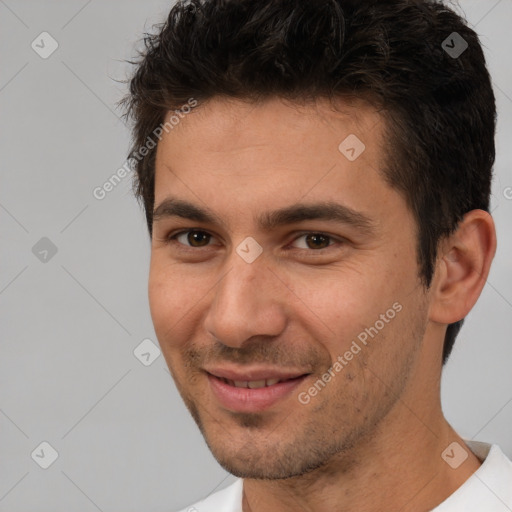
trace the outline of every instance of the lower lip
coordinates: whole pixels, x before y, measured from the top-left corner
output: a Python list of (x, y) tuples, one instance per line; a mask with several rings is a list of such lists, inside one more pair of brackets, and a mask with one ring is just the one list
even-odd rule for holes
[(280, 382), (271, 386), (255, 389), (234, 387), (226, 383), (221, 379), (209, 374), (207, 374), (210, 385), (213, 393), (220, 403), (227, 409), (238, 412), (260, 412), (270, 407), (291, 394), (302, 382), (306, 379), (307, 375), (286, 381)]

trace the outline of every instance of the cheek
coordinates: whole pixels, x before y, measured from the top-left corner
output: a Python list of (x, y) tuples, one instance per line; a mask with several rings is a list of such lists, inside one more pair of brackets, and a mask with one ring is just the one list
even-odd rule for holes
[(182, 291), (176, 288), (175, 278), (172, 280), (158, 272), (154, 267), (151, 267), (148, 288), (149, 305), (154, 329), (162, 354), (175, 381), (180, 381), (180, 364), (178, 364), (180, 349), (183, 344), (182, 340), (186, 340), (186, 334), (179, 330), (183, 327), (179, 319), (184, 316), (181, 310), (184, 302), (179, 300)]
[(344, 339), (359, 329), (366, 327), (370, 321), (374, 322), (378, 319), (378, 315), (385, 312), (392, 304), (393, 291), (384, 275), (384, 283), (378, 283), (378, 274), (365, 268), (365, 272), (344, 269), (339, 271), (332, 271), (308, 277), (295, 283), (291, 288), (296, 296), (300, 298), (306, 311), (311, 318), (316, 318), (316, 323), (320, 322), (331, 334)]
[(150, 271), (148, 286), (148, 294), (150, 311), (157, 336), (166, 322), (168, 323), (169, 314), (173, 309), (173, 295), (169, 293), (168, 280), (158, 272), (152, 264)]
[(169, 264), (164, 256), (152, 255), (148, 284), (148, 295), (150, 311), (155, 332), (161, 347), (167, 358), (171, 353), (174, 360), (179, 356), (178, 351), (182, 350), (188, 341), (194, 339), (201, 324), (201, 315), (205, 304), (214, 292), (214, 285), (218, 277), (213, 279), (204, 272), (200, 273), (196, 270), (188, 273), (184, 267), (176, 264)]
[(190, 302), (187, 296), (187, 291), (191, 288), (187, 286), (182, 286), (183, 279), (179, 277), (179, 273), (174, 268), (167, 268), (153, 258), (150, 269), (148, 287), (148, 294), (150, 311), (155, 331), (161, 345), (166, 345), (171, 341), (179, 339), (176, 333), (180, 327), (180, 319), (184, 318), (187, 312), (191, 308), (187, 305)]
[(319, 273), (313, 278), (304, 279), (295, 283), (293, 289), (296, 295), (303, 301), (299, 306), (303, 312), (304, 328), (311, 329), (311, 336), (319, 341), (330, 354), (331, 361), (336, 361), (339, 356), (346, 357), (347, 361), (358, 360), (356, 364), (350, 363), (350, 373), (357, 372), (358, 366), (374, 353), (380, 353), (386, 346), (384, 340), (394, 332), (402, 323), (404, 314), (397, 311), (403, 303), (411, 284), (407, 280), (407, 276), (376, 265), (366, 264), (364, 269), (340, 269), (335, 272)]

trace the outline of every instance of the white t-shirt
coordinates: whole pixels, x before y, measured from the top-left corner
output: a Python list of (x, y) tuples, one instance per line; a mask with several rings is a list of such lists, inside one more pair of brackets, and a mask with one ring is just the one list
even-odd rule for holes
[[(449, 497), (430, 512), (512, 512), (512, 463), (497, 445), (463, 439), (474, 454), (482, 461), (482, 465)], [(242, 501), (243, 479), (239, 478), (231, 485), (188, 507), (179, 512), (242, 512)]]

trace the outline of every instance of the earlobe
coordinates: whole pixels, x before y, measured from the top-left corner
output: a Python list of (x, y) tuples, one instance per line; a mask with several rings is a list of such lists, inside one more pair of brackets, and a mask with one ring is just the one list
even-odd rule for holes
[(432, 291), (429, 320), (445, 324), (457, 322), (466, 316), (473, 307), (481, 293), (487, 279), (492, 261), (496, 251), (496, 235), (494, 222), (490, 214), (482, 210), (477, 209), (466, 213), (455, 232), (440, 243)]

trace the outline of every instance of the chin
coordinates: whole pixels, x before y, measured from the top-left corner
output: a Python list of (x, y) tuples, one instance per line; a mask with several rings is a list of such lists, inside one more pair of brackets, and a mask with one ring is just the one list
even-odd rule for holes
[(240, 478), (271, 480), (287, 479), (302, 476), (326, 465), (333, 454), (332, 449), (324, 451), (297, 448), (304, 445), (289, 438), (287, 443), (268, 444), (268, 433), (261, 432), (261, 438), (255, 439), (255, 435), (237, 436), (234, 432), (231, 436), (227, 430), (219, 432), (214, 442), (203, 433), (206, 442), (210, 450), (217, 461), (226, 471)]
[(255, 459), (247, 460), (241, 460), (237, 454), (229, 457), (224, 454), (218, 457), (214, 452), (214, 455), (219, 464), (228, 472), (237, 477), (242, 478), (264, 480), (283, 480), (302, 476), (315, 470), (325, 465), (325, 461), (314, 463), (310, 461), (292, 461), (286, 456), (269, 460), (269, 457), (261, 453), (255, 454)]

